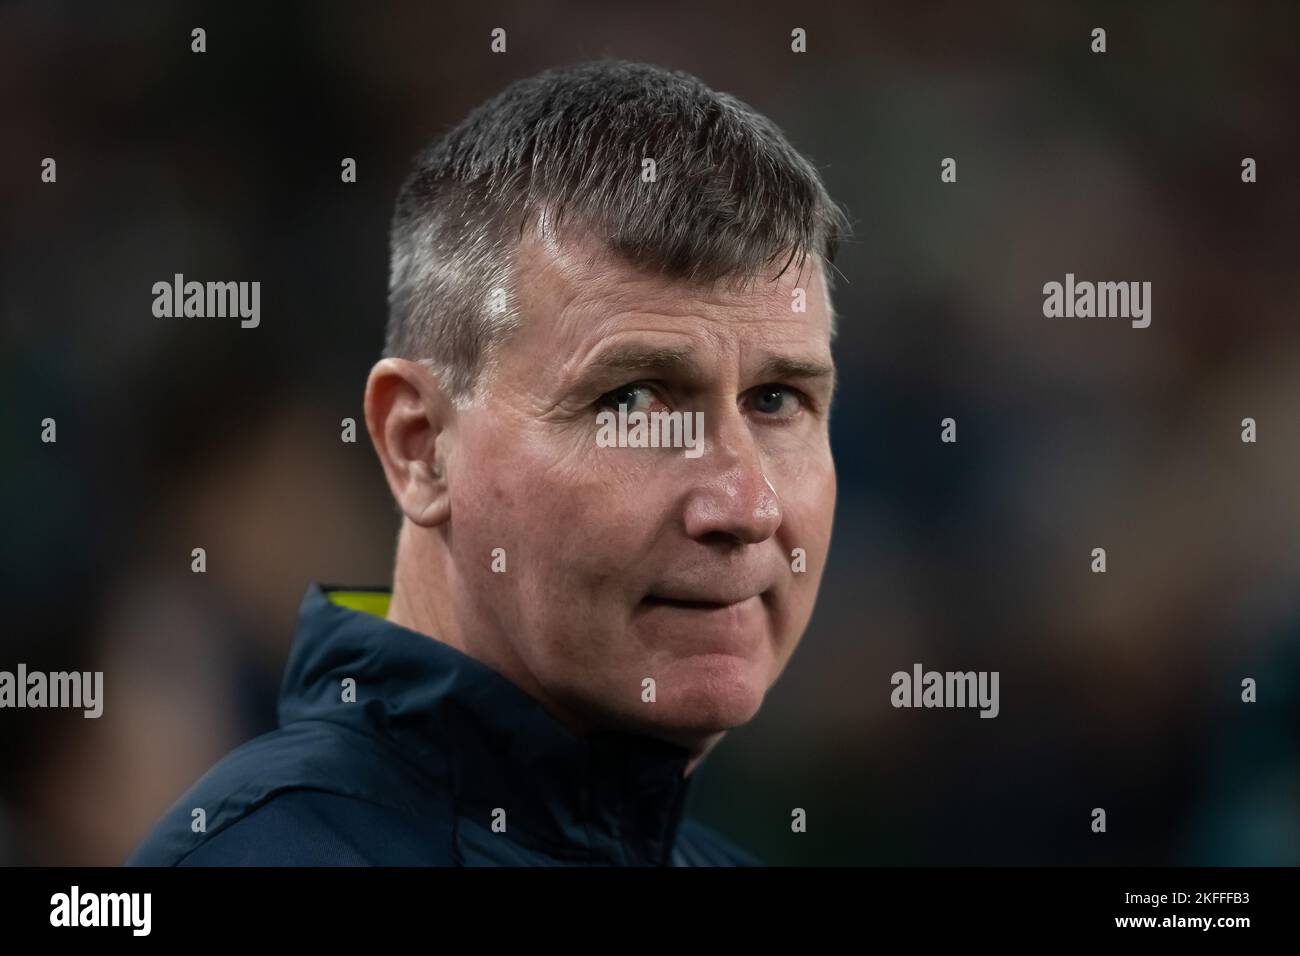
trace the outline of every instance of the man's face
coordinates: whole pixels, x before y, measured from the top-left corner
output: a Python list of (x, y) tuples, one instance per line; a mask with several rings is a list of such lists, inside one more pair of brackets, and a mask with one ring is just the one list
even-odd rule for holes
[[(680, 742), (698, 742), (751, 719), (786, 664), (810, 619), (830, 538), (837, 483), (827, 433), (832, 384), (829, 319), (820, 269), (810, 265), (742, 293), (710, 292), (640, 271), (589, 246), (559, 246), (533, 238), (521, 245), (518, 262), (521, 325), (502, 342), (480, 402), (459, 412), (449, 466), (450, 520), (447, 537), (456, 576), (458, 629), (471, 642), (503, 646), (549, 699), (576, 713)], [(600, 447), (597, 414), (621, 404), (631, 411), (703, 412), (704, 452), (693, 458), (683, 448)], [(506, 571), (494, 572), (492, 554), (504, 548)], [(807, 311), (792, 308), (801, 284)], [(646, 678), (654, 680), (654, 701), (647, 702)]]

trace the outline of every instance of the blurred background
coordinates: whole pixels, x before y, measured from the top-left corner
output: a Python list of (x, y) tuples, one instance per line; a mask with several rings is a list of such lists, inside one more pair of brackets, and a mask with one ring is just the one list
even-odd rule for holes
[[(364, 376), (382, 348), (391, 203), (417, 149), (509, 82), (555, 65), (608, 54), (687, 70), (769, 115), (818, 166), (857, 228), (837, 262), (841, 385), (832, 426), (841, 487), (831, 559), (811, 628), (757, 720), (732, 733), (700, 770), (690, 810), (772, 864), (1300, 864), (1300, 128), (1300, 12), (1281, 4), (1022, 5), (781, 3), (480, 3), (9, 3), (0, 8), (0, 398), (3, 429), (0, 668), (104, 670), (107, 705), (99, 721), (72, 711), (0, 711), (0, 864), (118, 864), (179, 794), (229, 749), (275, 725), (275, 695), (307, 582), (387, 584), (398, 521), (369, 442), (341, 443), (340, 419), (360, 416)], [(262, 281), (262, 324), (154, 318), (151, 285), (174, 274)], [(889, 675), (919, 662), (929, 670), (1000, 670), (1001, 714), (891, 708)], [(1154, 321), (1044, 319), (1041, 287), (1069, 271), (1081, 279), (1151, 281)], [(58, 185), (39, 182), (43, 157), (58, 159)], [(490, 30), (508, 30), (508, 54), (489, 53)], [(957, 419), (958, 444), (939, 443), (939, 421)], [(341, 158), (357, 158), (358, 183), (340, 183)], [(1105, 27), (1109, 52), (1090, 53), (1090, 30)], [(207, 548), (207, 575), (189, 571), (194, 546)], [(939, 182), (942, 158), (957, 159), (958, 183)], [(1258, 160), (1258, 184), (1241, 183), (1242, 158)], [(42, 418), (57, 419), (58, 444), (40, 442)], [(807, 29), (808, 53), (790, 53), (792, 28)], [(1107, 548), (1108, 573), (1090, 572), (1092, 548)], [(1091, 808), (1107, 809), (1108, 833), (1091, 833)], [(808, 833), (790, 832), (791, 808), (808, 811)], [(190, 53), (191, 28), (207, 30), (207, 53)], [(1245, 416), (1259, 422), (1256, 445), (1239, 440)], [(1258, 681), (1258, 703), (1241, 703), (1242, 678)]]

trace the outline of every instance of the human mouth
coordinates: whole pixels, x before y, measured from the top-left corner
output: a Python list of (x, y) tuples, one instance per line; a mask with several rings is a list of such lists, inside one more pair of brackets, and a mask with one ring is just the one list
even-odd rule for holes
[(757, 627), (767, 613), (763, 594), (717, 594), (685, 596), (681, 594), (666, 595), (652, 593), (643, 598), (636, 609), (638, 617), (644, 617), (648, 622), (659, 621), (670, 627), (686, 627), (693, 633), (700, 634), (716, 631), (736, 634), (747, 633)]
[(685, 653), (699, 654), (708, 653), (747, 656), (751, 654), (765, 632), (764, 621), (767, 613), (762, 594), (739, 595), (721, 594), (683, 596), (679, 595), (648, 594), (638, 603), (635, 617), (661, 639), (682, 646)]
[(732, 606), (738, 602), (732, 602), (705, 600), (676, 599), (654, 595), (649, 595), (643, 599), (642, 604), (653, 607), (659, 606), (689, 610), (717, 610)]
[(642, 606), (673, 608), (683, 610), (706, 611), (715, 611), (738, 607), (758, 600), (762, 596), (755, 594), (723, 595), (668, 595), (651, 593), (645, 596), (641, 602)]

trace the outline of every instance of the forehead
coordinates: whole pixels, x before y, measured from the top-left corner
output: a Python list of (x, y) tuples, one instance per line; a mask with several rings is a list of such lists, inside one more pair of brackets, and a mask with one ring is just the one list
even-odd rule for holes
[(555, 238), (531, 233), (522, 240), (516, 254), (516, 290), (521, 316), (520, 336), (535, 347), (542, 343), (568, 356), (588, 350), (610, 336), (638, 331), (677, 333), (708, 340), (719, 346), (752, 342), (774, 347), (786, 346), (829, 358), (830, 312), (821, 266), (813, 256), (791, 264), (779, 278), (772, 278), (779, 266), (770, 267), (767, 274), (743, 277), (709, 286), (678, 280), (630, 264), (590, 236)]

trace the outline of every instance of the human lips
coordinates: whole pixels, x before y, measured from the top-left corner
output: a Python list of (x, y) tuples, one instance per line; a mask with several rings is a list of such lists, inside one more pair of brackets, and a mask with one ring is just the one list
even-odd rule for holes
[(639, 614), (668, 621), (691, 622), (693, 626), (719, 627), (744, 630), (754, 627), (770, 609), (774, 585), (760, 575), (742, 573), (715, 581), (701, 580), (678, 582), (661, 582), (652, 586), (641, 599), (636, 609)]
[(720, 654), (747, 657), (754, 653), (766, 630), (764, 623), (768, 613), (763, 592), (733, 590), (705, 591), (691, 590), (686, 592), (674, 591), (666, 593), (656, 591), (646, 595), (637, 605), (635, 616), (657, 639), (678, 647), (686, 654)]
[(721, 595), (714, 594), (682, 596), (652, 593), (645, 596), (640, 603), (652, 607), (665, 607), (686, 610), (703, 611), (720, 610), (741, 605), (758, 598), (759, 594)]
[(690, 611), (715, 611), (744, 606), (757, 607), (768, 602), (773, 596), (778, 577), (775, 573), (759, 567), (735, 567), (705, 572), (702, 567), (698, 573), (669, 576), (650, 582), (639, 603), (645, 607), (659, 607)]
[(715, 653), (749, 657), (776, 633), (784, 568), (772, 555), (730, 555), (726, 561), (682, 562), (646, 580), (631, 616), (648, 639), (690, 655)]

